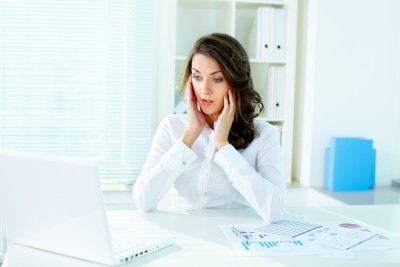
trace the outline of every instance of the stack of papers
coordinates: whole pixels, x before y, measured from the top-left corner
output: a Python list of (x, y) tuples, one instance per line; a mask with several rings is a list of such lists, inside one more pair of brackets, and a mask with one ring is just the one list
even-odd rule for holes
[(338, 257), (353, 257), (354, 251), (400, 248), (400, 237), (374, 229), (365, 227), (357, 223), (349, 222), (332, 222), (328, 224), (316, 224), (303, 221), (291, 220), (282, 220), (272, 224), (260, 226), (250, 225), (220, 225), (221, 228), (231, 245), (240, 256), (262, 256), (285, 255), (328, 255)]

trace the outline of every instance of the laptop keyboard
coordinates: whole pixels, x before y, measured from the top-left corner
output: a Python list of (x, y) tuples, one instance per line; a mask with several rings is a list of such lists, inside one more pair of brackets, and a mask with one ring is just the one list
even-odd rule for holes
[(117, 237), (119, 238), (112, 237), (111, 241), (113, 246), (114, 253), (120, 253), (126, 251), (144, 244), (145, 243), (136, 242), (130, 239)]
[(126, 236), (112, 236), (112, 238), (111, 239), (114, 253), (120, 253), (134, 248), (140, 246), (144, 244), (145, 243), (137, 242), (133, 241), (132, 239)]
[(130, 231), (125, 229), (110, 227), (110, 232), (113, 249), (114, 253), (118, 253), (126, 251), (142, 245), (145, 243), (138, 241), (134, 231)]

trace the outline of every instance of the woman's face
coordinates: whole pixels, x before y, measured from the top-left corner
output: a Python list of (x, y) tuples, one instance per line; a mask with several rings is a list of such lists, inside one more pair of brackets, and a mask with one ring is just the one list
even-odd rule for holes
[(224, 105), (224, 96), (228, 94), (229, 86), (218, 64), (215, 59), (199, 54), (195, 54), (192, 60), (192, 83), (197, 100), (203, 113), (210, 115), (214, 122), (222, 112)]

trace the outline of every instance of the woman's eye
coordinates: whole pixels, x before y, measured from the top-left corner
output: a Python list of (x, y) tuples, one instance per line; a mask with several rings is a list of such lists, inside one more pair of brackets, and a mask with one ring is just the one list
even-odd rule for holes
[(200, 76), (196, 75), (194, 75), (193, 78), (194, 79), (197, 81), (200, 81), (202, 78)]
[(221, 78), (216, 78), (215, 77), (214, 82), (219, 83), (220, 83), (224, 80)]

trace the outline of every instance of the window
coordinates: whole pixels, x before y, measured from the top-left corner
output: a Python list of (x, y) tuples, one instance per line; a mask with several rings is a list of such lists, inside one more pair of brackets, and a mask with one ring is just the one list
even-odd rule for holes
[(152, 137), (154, 61), (154, 20), (155, 0), (99, 0), (93, 1), (71, 0), (21, 0), (17, 1), (5, 0), (0, 2), (0, 149), (20, 151), (98, 160), (99, 172), (102, 183), (121, 184), (131, 184), (139, 173), (148, 153)]

